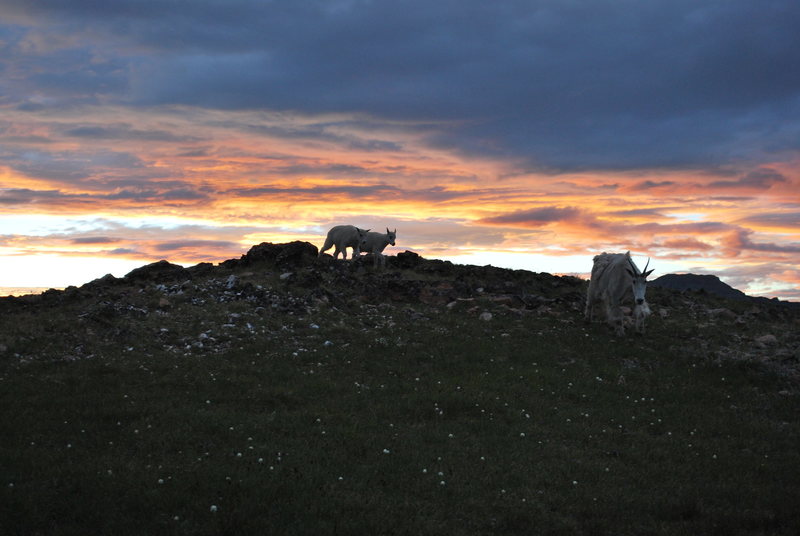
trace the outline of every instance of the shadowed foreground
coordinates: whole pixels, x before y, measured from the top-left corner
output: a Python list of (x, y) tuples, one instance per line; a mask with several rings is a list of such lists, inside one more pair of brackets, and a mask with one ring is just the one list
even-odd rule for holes
[(186, 269), (166, 262), (145, 266), (120, 279), (108, 277), (61, 292), (0, 300), (0, 531), (4, 534), (311, 534), (796, 534), (799, 528), (798, 312), (781, 304), (729, 301), (704, 294), (648, 289), (652, 311), (647, 336), (616, 339), (605, 325), (582, 323), (585, 281), (489, 267), (456, 266), (406, 253), (388, 259), (388, 269), (374, 272), (370, 258), (350, 264), (317, 257), (314, 245), (258, 245), (240, 259)]

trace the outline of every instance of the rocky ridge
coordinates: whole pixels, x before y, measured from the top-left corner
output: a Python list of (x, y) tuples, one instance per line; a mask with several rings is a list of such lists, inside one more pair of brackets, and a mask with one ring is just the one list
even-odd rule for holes
[[(339, 341), (315, 341), (320, 344), (349, 344), (354, 335), (347, 328), (377, 333), (400, 322), (435, 321), (438, 314), (467, 315), (489, 323), (498, 319), (524, 327), (544, 318), (555, 320), (567, 330), (580, 330), (587, 282), (577, 278), (492, 267), (466, 266), (420, 256), (410, 250), (388, 258), (386, 270), (373, 270), (370, 256), (343, 263), (327, 255), (318, 258), (316, 246), (302, 241), (284, 244), (263, 243), (252, 247), (244, 256), (214, 265), (206, 262), (187, 268), (163, 260), (135, 269), (121, 279), (109, 275), (80, 286), (33, 295), (0, 299), (0, 359), (13, 359), (20, 363), (32, 360), (75, 360), (116, 353), (167, 351), (183, 355), (220, 354), (246, 339), (258, 336), (294, 351), (306, 351), (322, 320), (342, 327)], [(647, 290), (653, 314), (648, 325), (662, 334), (675, 332), (674, 343), (698, 359), (731, 360), (760, 364), (794, 381), (800, 381), (800, 313), (780, 304), (730, 300), (705, 293), (679, 291), (655, 287)], [(593, 332), (610, 337), (601, 327)]]

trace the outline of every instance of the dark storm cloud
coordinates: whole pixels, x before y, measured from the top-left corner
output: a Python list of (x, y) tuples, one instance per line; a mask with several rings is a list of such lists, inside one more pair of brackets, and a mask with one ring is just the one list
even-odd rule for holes
[(745, 223), (771, 227), (784, 228), (791, 228), (800, 229), (800, 210), (793, 212), (782, 212), (759, 214), (755, 214), (747, 217), (742, 221)]
[(192, 239), (194, 240), (188, 240), (174, 241), (158, 243), (153, 246), (154, 250), (162, 252), (167, 251), (176, 251), (186, 249), (201, 251), (212, 249), (226, 249), (230, 250), (239, 248), (240, 244), (230, 241)]
[(53, 190), (39, 191), (23, 188), (16, 188), (14, 189), (0, 189), (0, 205), (21, 205), (38, 203), (45, 204), (59, 204), (64, 201), (65, 197), (61, 192)]
[(177, 157), (189, 158), (208, 157), (212, 155), (213, 153), (212, 149), (208, 147), (201, 147), (197, 148), (192, 148), (184, 150), (180, 152), (175, 155)]
[(237, 197), (258, 197), (296, 199), (321, 199), (342, 197), (350, 199), (387, 201), (391, 200), (406, 201), (422, 201), (434, 203), (465, 198), (485, 198), (495, 192), (487, 190), (475, 190), (465, 191), (451, 190), (439, 186), (417, 189), (406, 189), (396, 186), (385, 184), (365, 185), (346, 184), (332, 186), (322, 185), (307, 187), (288, 187), (268, 185), (250, 188), (238, 188), (220, 193)]
[(375, 2), (357, 0), (278, 2), (235, 1), (214, 2), (126, 1), (7, 0), (0, 9), (3, 25), (3, 51), (13, 51), (16, 61), (4, 60), (6, 72), (24, 73), (0, 84), (0, 92), (22, 104), (30, 93), (148, 105), (176, 104), (225, 109), (295, 110), (306, 113), (353, 112), (387, 120), (424, 119), (449, 125), (428, 128), (429, 142), (467, 154), (511, 157), (531, 168), (557, 171), (604, 168), (721, 166), (735, 159), (773, 160), (800, 146), (800, 6), (795, 0), (740, 0), (623, 2), (607, 0), (486, 2), (482, 0)]
[(662, 223), (652, 223), (629, 225), (615, 223), (611, 223), (604, 226), (604, 230), (622, 233), (628, 231), (643, 234), (677, 234), (681, 235), (694, 234), (713, 234), (723, 232), (730, 230), (733, 226), (727, 223), (710, 221), (708, 222), (678, 223), (660, 224)]
[(291, 176), (324, 175), (327, 177), (346, 177), (376, 175), (377, 173), (361, 166), (346, 164), (308, 165), (304, 164), (291, 164), (293, 165), (277, 166), (270, 171), (280, 175)]
[[(295, 164), (277, 165), (269, 168), (270, 175), (278, 175), (286, 177), (296, 177), (323, 176), (327, 178), (336, 178), (345, 181), (350, 179), (366, 177), (375, 179), (379, 178), (388, 181), (418, 176), (421, 172), (404, 166), (381, 166), (377, 168), (350, 164), (326, 163), (317, 163), (313, 164)], [(434, 171), (427, 170), (423, 172), (426, 180), (448, 179), (456, 179), (471, 180), (475, 176), (470, 174), (461, 174), (444, 170)]]
[[(690, 189), (715, 191), (720, 193), (727, 190), (767, 190), (776, 184), (786, 183), (790, 181), (783, 174), (768, 168), (764, 168), (751, 171), (737, 178), (720, 180), (716, 180), (705, 184), (695, 182), (683, 184), (675, 181), (658, 181), (646, 180), (635, 183), (625, 188), (625, 190), (635, 192), (653, 190), (663, 188), (678, 188), (682, 186)], [(725, 196), (716, 196), (717, 200), (724, 200)]]
[(138, 188), (128, 188), (117, 192), (95, 197), (110, 200), (141, 202), (164, 201), (198, 201), (207, 199), (208, 195), (189, 188), (174, 189)]
[(644, 191), (652, 189), (659, 188), (674, 186), (676, 183), (673, 181), (660, 181), (656, 182), (651, 180), (645, 180), (631, 185), (628, 189), (632, 191)]
[[(282, 139), (310, 140), (333, 143), (345, 148), (369, 152), (376, 151), (389, 152), (402, 151), (402, 146), (395, 142), (377, 139), (364, 139), (349, 135), (343, 135), (333, 131), (339, 128), (356, 127), (376, 127), (374, 123), (349, 121), (336, 123), (315, 123), (311, 124), (286, 126), (266, 125), (245, 125), (245, 130), (262, 135), (266, 135)], [(230, 123), (219, 123), (218, 126), (228, 126)]]
[(78, 194), (68, 193), (58, 190), (37, 190), (22, 188), (14, 189), (0, 189), (0, 206), (7, 205), (35, 205), (40, 208), (49, 207), (89, 206), (94, 205), (98, 208), (108, 208), (108, 202), (152, 203), (165, 202), (201, 202), (206, 200), (210, 197), (205, 193), (186, 188), (147, 189), (143, 188), (126, 188), (110, 194), (101, 193), (95, 194)]
[(81, 237), (72, 239), (71, 242), (74, 244), (105, 244), (116, 243), (120, 241), (119, 239), (103, 236), (90, 236), (86, 237)]
[(124, 256), (137, 255), (141, 254), (141, 252), (135, 249), (131, 248), (115, 248), (115, 249), (108, 251), (107, 254), (114, 255)]
[(480, 223), (491, 225), (505, 225), (514, 227), (535, 228), (543, 227), (553, 223), (581, 228), (593, 235), (608, 237), (613, 236), (621, 237), (635, 235), (656, 235), (663, 234), (674, 235), (711, 234), (729, 231), (734, 227), (728, 224), (720, 222), (664, 223), (654, 222), (632, 224), (617, 220), (611, 220), (602, 218), (588, 210), (575, 207), (565, 207), (549, 206), (503, 214), (482, 219)]
[(132, 128), (128, 125), (86, 125), (64, 129), (63, 134), (69, 137), (83, 138), (88, 139), (131, 140), (144, 141), (177, 142), (183, 143), (197, 141), (201, 139), (196, 137), (188, 136), (179, 136), (169, 132), (161, 130), (141, 130)]
[(629, 217), (645, 217), (664, 218), (664, 212), (677, 209), (681, 207), (665, 207), (654, 208), (632, 209), (612, 212), (613, 216)]
[(397, 197), (401, 190), (396, 187), (385, 185), (370, 185), (366, 186), (350, 185), (302, 187), (285, 187), (268, 185), (259, 187), (247, 188), (238, 188), (224, 192), (224, 194), (240, 197), (285, 196), (290, 197), (294, 196), (306, 198), (322, 198), (329, 195), (342, 195), (357, 198), (370, 198), (390, 196)]
[(716, 181), (709, 184), (708, 187), (714, 189), (737, 188), (751, 188), (763, 190), (769, 189), (774, 184), (787, 182), (786, 177), (776, 171), (767, 169), (763, 169), (753, 171), (736, 180), (728, 180)]
[(57, 151), (48, 152), (41, 150), (25, 150), (21, 148), (4, 151), (0, 151), (0, 157), (5, 165), (29, 177), (51, 180), (64, 183), (76, 183), (110, 170), (124, 170), (129, 173), (133, 170), (144, 168), (146, 164), (138, 157), (132, 153), (103, 150)]
[(483, 219), (481, 223), (497, 225), (507, 224), (516, 225), (522, 225), (528, 227), (536, 227), (545, 225), (556, 222), (568, 221), (585, 218), (582, 210), (574, 207), (544, 207), (529, 210), (525, 210)]

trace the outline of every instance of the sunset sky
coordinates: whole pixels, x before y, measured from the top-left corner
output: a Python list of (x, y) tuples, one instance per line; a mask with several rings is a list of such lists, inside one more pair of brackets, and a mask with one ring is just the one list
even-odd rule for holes
[(630, 250), (641, 269), (649, 256), (653, 277), (674, 272), (712, 273), (749, 294), (800, 300), (800, 3), (795, 0), (524, 0), (262, 1), (249, 0), (0, 0), (0, 287), (80, 285), (109, 273), (120, 276), (139, 266), (162, 259), (186, 265), (237, 258), (257, 243), (305, 240), (321, 247), (327, 228), (344, 222), (375, 230), (397, 229), (397, 245), (387, 253), (411, 250), (430, 258), (587, 276), (595, 253)]

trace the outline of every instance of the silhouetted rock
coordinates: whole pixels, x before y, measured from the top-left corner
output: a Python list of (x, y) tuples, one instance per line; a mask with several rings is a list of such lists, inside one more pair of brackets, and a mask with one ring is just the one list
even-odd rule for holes
[[(257, 263), (267, 263), (280, 268), (286, 268), (302, 266), (313, 264), (316, 260), (318, 253), (317, 247), (307, 242), (297, 241), (283, 244), (276, 244), (265, 242), (252, 247), (240, 260), (237, 264), (245, 266), (251, 265)], [(227, 260), (223, 265), (230, 266)]]
[(102, 277), (85, 284), (80, 288), (90, 288), (109, 287), (121, 283), (122, 279), (117, 278), (111, 274), (107, 274)]
[(129, 282), (166, 282), (189, 278), (190, 274), (188, 270), (182, 266), (170, 263), (164, 259), (160, 261), (146, 265), (131, 271), (123, 278)]
[(422, 261), (422, 257), (418, 254), (414, 252), (406, 250), (406, 251), (397, 254), (394, 261), (393, 265), (400, 269), (404, 269), (413, 268), (419, 265)]
[(748, 298), (744, 293), (728, 285), (720, 280), (717, 276), (711, 275), (687, 274), (667, 274), (647, 283), (652, 286), (682, 291), (704, 291), (725, 298), (739, 300), (747, 300)]
[(193, 276), (201, 276), (206, 275), (212, 272), (214, 268), (213, 264), (208, 262), (204, 262), (187, 268), (187, 271)]

